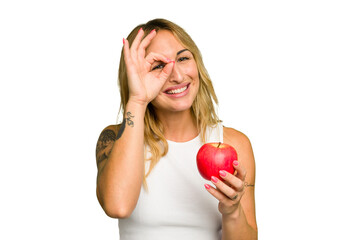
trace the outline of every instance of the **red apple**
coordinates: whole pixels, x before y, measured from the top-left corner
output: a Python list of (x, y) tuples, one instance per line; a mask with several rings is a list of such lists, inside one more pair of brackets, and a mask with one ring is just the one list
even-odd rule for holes
[(224, 170), (232, 174), (233, 174), (235, 170), (233, 166), (233, 161), (237, 159), (237, 154), (235, 149), (231, 146), (227, 144), (218, 142), (220, 143), (207, 143), (202, 146), (199, 150), (197, 154), (197, 166), (201, 176), (207, 180), (211, 180), (211, 176), (214, 176), (220, 179), (219, 172), (220, 170)]

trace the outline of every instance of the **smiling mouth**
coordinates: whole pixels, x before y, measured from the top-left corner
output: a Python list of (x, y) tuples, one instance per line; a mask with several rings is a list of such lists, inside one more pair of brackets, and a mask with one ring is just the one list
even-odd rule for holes
[(170, 90), (166, 91), (167, 94), (178, 94), (184, 92), (189, 86), (189, 84), (187, 84), (187, 85), (181, 88)]

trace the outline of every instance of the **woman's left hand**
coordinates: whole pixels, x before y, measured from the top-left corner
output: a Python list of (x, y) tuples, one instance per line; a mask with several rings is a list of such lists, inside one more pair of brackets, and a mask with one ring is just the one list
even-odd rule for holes
[(217, 199), (219, 200), (219, 210), (222, 215), (229, 215), (233, 213), (237, 210), (239, 210), (240, 201), (244, 193), (245, 185), (245, 180), (246, 170), (240, 166), (239, 161), (234, 161), (233, 165), (236, 171), (236, 175), (233, 175), (228, 172), (224, 171), (220, 171), (220, 175), (222, 179), (219, 179), (213, 176), (211, 180), (216, 187), (216, 189), (207, 184), (205, 184), (206, 189)]

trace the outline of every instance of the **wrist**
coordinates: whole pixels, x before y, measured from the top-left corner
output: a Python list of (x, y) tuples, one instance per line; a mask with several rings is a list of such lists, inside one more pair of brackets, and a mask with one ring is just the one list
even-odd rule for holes
[(130, 109), (133, 109), (134, 108), (145, 111), (147, 107), (148, 103), (144, 101), (133, 98), (130, 97), (126, 105), (126, 109), (132, 108)]
[(223, 214), (222, 216), (223, 220), (228, 221), (236, 221), (240, 219), (241, 218), (241, 214), (243, 214), (242, 207), (240, 206), (236, 208), (236, 210), (231, 213)]

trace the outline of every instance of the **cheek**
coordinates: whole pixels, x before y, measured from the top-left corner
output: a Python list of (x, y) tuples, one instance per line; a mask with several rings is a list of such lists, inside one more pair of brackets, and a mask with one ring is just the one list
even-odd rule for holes
[(184, 68), (184, 73), (188, 76), (192, 78), (193, 80), (197, 80), (199, 79), (199, 75), (197, 67), (195, 63), (193, 63), (188, 66)]

